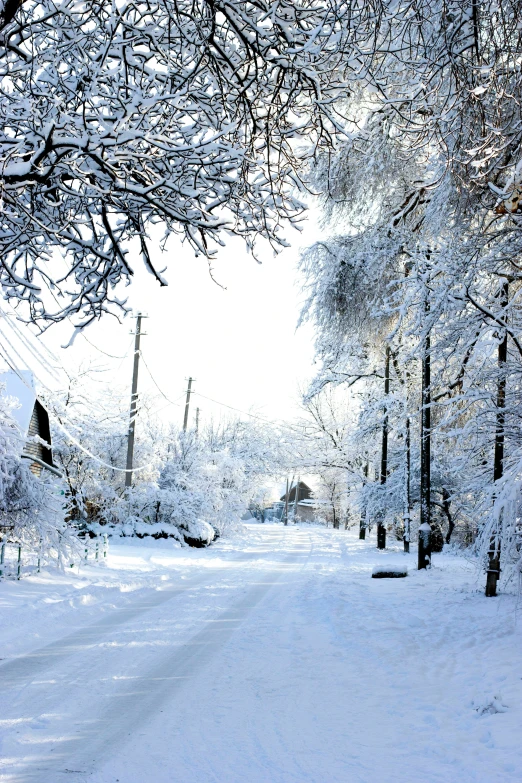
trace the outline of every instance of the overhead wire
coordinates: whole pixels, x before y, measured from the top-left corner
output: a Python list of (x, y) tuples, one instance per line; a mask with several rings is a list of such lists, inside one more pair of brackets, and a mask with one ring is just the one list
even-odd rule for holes
[(235, 407), (216, 400), (196, 391), (192, 391), (191, 393), (199, 396), (223, 407), (227, 408), (243, 415), (245, 415), (262, 422), (277, 427), (283, 428), (294, 431), (292, 427), (282, 422), (275, 421), (235, 408)]
[(9, 328), (16, 337), (39, 364), (58, 380), (58, 375), (57, 370), (62, 368), (56, 367), (49, 361), (49, 357), (54, 363), (59, 364), (57, 357), (43, 343), (39, 343), (39, 349), (43, 349), (43, 352), (47, 354), (47, 359), (42, 355), (41, 351), (36, 349), (27, 338), (26, 334), (18, 327), (16, 314), (7, 312), (0, 307), (0, 334), (12, 344), (13, 340), (8, 338), (3, 332), (4, 325)]
[(98, 456), (94, 454), (82, 444), (75, 437), (60, 421), (56, 414), (49, 410), (35, 392), (35, 391), (27, 382), (19, 370), (17, 370), (10, 359), (5, 355), (7, 352), (4, 346), (0, 346), (0, 354), (10, 368), (18, 377), (23, 384), (45, 408), (50, 416), (61, 430), (65, 433), (72, 443), (84, 453), (98, 463), (112, 470), (125, 473), (143, 471), (153, 466), (152, 461), (146, 465), (131, 468), (133, 470), (118, 467), (106, 462)]
[(201, 397), (221, 406), (250, 417), (256, 419), (265, 423), (275, 424), (269, 420), (245, 411), (243, 411), (232, 406), (221, 402), (207, 396), (199, 392), (192, 390), (191, 393)]
[[(17, 360), (21, 358), (0, 327), (0, 334), (4, 339), (4, 345), (0, 345), (0, 355), (26, 388), (30, 391), (45, 409), (56, 424), (67, 436), (73, 444), (99, 464), (119, 472), (132, 472), (141, 471), (151, 467), (152, 463), (130, 469), (117, 467), (106, 462), (100, 457), (94, 454), (82, 444), (77, 439), (54, 412), (49, 410), (36, 393), (34, 388), (28, 384), (23, 375), (16, 367)], [(35, 349), (15, 325), (16, 331), (33, 357), (44, 368), (49, 367), (45, 363), (43, 357), (39, 356)], [(150, 376), (160, 392), (170, 404), (179, 405), (179, 404), (169, 400), (159, 387), (143, 357), (142, 358)], [(117, 369), (118, 370), (128, 356), (133, 341), (132, 337), (124, 356), (112, 357), (122, 359)], [(42, 382), (35, 372), (31, 371), (40, 386), (51, 394), (53, 393), (47, 384)], [(143, 409), (137, 406), (134, 415), (129, 420), (129, 425), (136, 421)], [(43, 344), (43, 348), (52, 359), (58, 363), (58, 358)], [(96, 412), (98, 411), (83, 398), (82, 403), (89, 410)], [(8, 314), (0, 309), (0, 315), (5, 315), (5, 322), (13, 326), (11, 320), (7, 318)], [(69, 421), (69, 426), (74, 428), (77, 424), (73, 421)], [(13, 353), (6, 348), (8, 343), (13, 349)], [(96, 349), (94, 345), (86, 338), (89, 343)]]
[[(281, 422), (272, 421), (266, 418), (240, 409), (212, 398), (194, 390), (190, 392), (220, 406), (263, 423), (282, 428), (295, 432), (293, 427)], [(131, 472), (126, 468), (120, 468), (109, 464), (83, 446), (62, 423), (55, 414), (51, 412), (52, 417), (60, 428), (80, 450), (99, 463), (111, 469), (121, 472)], [(175, 400), (171, 400), (163, 391), (154, 377), (141, 351), (138, 352), (151, 379), (158, 391), (168, 404), (154, 411), (152, 415), (159, 413), (170, 405), (178, 407), (184, 407), (177, 401), (185, 395), (185, 391)], [(0, 346), (0, 353), (10, 368), (20, 379), (24, 385), (34, 393), (34, 391), (16, 369), (12, 357), (5, 346)], [(111, 358), (121, 359), (118, 370), (128, 356), (132, 342), (132, 338), (124, 356), (115, 356), (107, 353), (96, 346), (81, 332), (85, 339), (92, 347)], [(33, 348), (19, 329), (15, 326), (16, 332), (35, 358), (44, 366), (42, 359)], [(150, 467), (152, 463), (132, 469), (133, 472), (144, 470)], [(58, 363), (58, 360), (44, 344), (45, 351)], [(48, 386), (37, 377), (38, 381), (48, 392), (52, 393)], [(131, 421), (135, 421), (142, 409), (136, 411)], [(5, 319), (12, 326), (11, 319)], [(0, 328), (0, 335), (5, 337)], [(6, 315), (0, 309), (0, 314)], [(85, 399), (82, 404), (86, 404)]]
[[(86, 341), (90, 345), (96, 350), (110, 358), (115, 359), (120, 359), (124, 360), (128, 355), (128, 348), (126, 352), (123, 356), (116, 356), (108, 353), (97, 346), (88, 339), (86, 335), (82, 331), (80, 334)], [(71, 323), (73, 326), (72, 322)]]
[[(59, 376), (56, 371), (61, 370), (67, 375), (63, 367), (64, 366), (52, 367), (49, 361), (45, 362), (45, 357), (39, 354), (32, 344), (20, 330), (15, 323), (16, 315), (7, 313), (0, 308), (0, 316), (5, 315), (5, 320), (0, 317), (0, 337), (4, 337), (3, 353), (4, 351), (4, 359), (13, 370), (13, 365), (17, 365), (20, 361), (27, 366), (27, 357), (23, 358), (17, 350), (12, 339), (5, 334), (2, 328), (3, 323), (8, 324), (13, 330), (14, 334), (20, 338), (24, 345), (38, 362), (41, 367), (48, 372), (50, 367), (56, 372), (50, 374), (54, 380), (62, 384), (64, 379)], [(47, 383), (43, 381), (41, 375), (33, 370), (31, 372), (38, 382), (39, 386), (52, 395), (56, 393), (56, 389), (51, 389)], [(46, 354), (59, 366), (59, 360), (44, 343), (39, 343), (38, 347), (43, 349), (44, 354)], [(93, 413), (98, 413), (98, 407), (94, 405), (87, 399), (83, 397), (82, 404)], [(128, 355), (132, 341), (131, 341), (123, 358), (124, 360)], [(118, 371), (121, 366), (122, 361), (118, 367)], [(8, 344), (11, 351), (8, 350)], [(12, 357), (14, 352), (15, 358)]]
[[(170, 400), (165, 394), (159, 386), (154, 377), (146, 362), (142, 352), (140, 350), (140, 356), (147, 371), (154, 384), (160, 393), (169, 404), (179, 407), (183, 407), (178, 402)], [(175, 399), (179, 399), (184, 396), (185, 392), (179, 397)]]

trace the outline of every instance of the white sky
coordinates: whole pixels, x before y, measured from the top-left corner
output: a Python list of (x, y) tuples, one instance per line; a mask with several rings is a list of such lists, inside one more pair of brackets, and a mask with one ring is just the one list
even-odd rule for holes
[[(297, 413), (298, 385), (304, 386), (313, 374), (313, 334), (309, 324), (296, 329), (303, 296), (299, 289), (296, 266), (299, 248), (314, 240), (314, 223), (310, 221), (302, 235), (289, 228), (287, 235), (294, 245), (275, 258), (268, 251), (262, 254), (262, 265), (247, 254), (241, 241), (230, 238), (213, 263), (213, 275), (227, 290), (220, 288), (210, 277), (206, 260), (194, 258), (193, 253), (173, 238), (166, 254), (157, 253), (158, 268), (168, 264), (166, 275), (170, 285), (162, 289), (142, 267), (141, 261), (135, 261), (136, 276), (128, 290), (130, 306), (150, 316), (143, 322), (142, 355), (157, 383), (167, 397), (179, 403), (180, 407), (169, 406), (158, 393), (143, 363), (140, 367), (139, 390), (158, 394), (158, 406), (166, 418), (182, 423), (186, 378), (191, 374), (196, 380), (193, 386), (195, 391), (241, 410), (255, 409), (261, 416), (271, 419), (289, 419)], [(131, 379), (134, 320), (128, 316), (121, 325), (112, 317), (106, 317), (86, 331), (87, 339), (100, 349), (116, 356), (128, 355), (125, 359), (111, 359), (91, 346), (80, 335), (70, 349), (62, 350), (59, 344), (67, 342), (72, 330), (69, 326), (49, 329), (44, 340), (65, 367), (76, 366), (81, 358), (106, 366), (105, 382), (116, 390), (130, 386)], [(195, 394), (191, 403), (191, 419), (198, 405), (201, 409), (201, 421), (211, 415), (219, 415), (227, 410)]]

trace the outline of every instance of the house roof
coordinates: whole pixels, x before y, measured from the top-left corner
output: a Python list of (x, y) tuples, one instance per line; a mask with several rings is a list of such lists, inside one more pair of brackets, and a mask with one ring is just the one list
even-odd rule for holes
[[(303, 491), (312, 492), (312, 489), (303, 481), (299, 479), (299, 494)], [(294, 479), (294, 482), (289, 482), (288, 491), (289, 497), (295, 489), (297, 484), (297, 483)], [(286, 484), (285, 484), (282, 495), (280, 498), (281, 501), (284, 501), (286, 496)], [(295, 491), (294, 494), (295, 497)]]
[(27, 370), (22, 370), (17, 373), (12, 371), (0, 373), (0, 383), (5, 384), (5, 389), (1, 391), (4, 396), (16, 398), (20, 405), (12, 409), (12, 415), (19, 426), (23, 436), (27, 437), (30, 422), (36, 399), (36, 393), (34, 387), (34, 381), (32, 373)]

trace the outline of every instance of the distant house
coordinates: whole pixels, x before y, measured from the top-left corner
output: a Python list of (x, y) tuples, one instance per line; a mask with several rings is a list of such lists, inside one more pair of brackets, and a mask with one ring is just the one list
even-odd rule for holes
[[(294, 483), (290, 488), (288, 494), (288, 504), (295, 503), (296, 493), (297, 491), (297, 500), (298, 504), (301, 500), (310, 499), (312, 496), (312, 490), (304, 481), (299, 481), (298, 486)], [(286, 498), (286, 491), (280, 499), (280, 501), (285, 502)]]
[(19, 403), (19, 407), (12, 410), (12, 415), (18, 425), (23, 436), (26, 440), (22, 450), (21, 457), (30, 460), (30, 470), (39, 477), (44, 469), (60, 476), (60, 473), (53, 463), (49, 414), (36, 397), (32, 373), (28, 371), (19, 371), (18, 373), (12, 372), (0, 373), (0, 383), (6, 386), (2, 392), (5, 396), (16, 398)]

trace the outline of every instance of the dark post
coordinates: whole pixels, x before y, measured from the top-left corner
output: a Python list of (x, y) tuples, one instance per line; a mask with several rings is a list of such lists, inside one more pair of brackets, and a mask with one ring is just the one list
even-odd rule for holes
[[(386, 483), (388, 472), (388, 419), (387, 410), (385, 407), (382, 431), (381, 471), (380, 469), (380, 483), (383, 487)], [(386, 528), (384, 522), (384, 514), (381, 510), (379, 513), (377, 528), (377, 547), (380, 549), (386, 549)], [(390, 361), (391, 351), (389, 345), (386, 348), (385, 377), (385, 384), (384, 388), (385, 398), (389, 394), (390, 382)]]
[[(422, 364), (422, 397), (421, 420), (421, 434), (420, 519), (418, 549), (418, 569), (428, 568), (431, 564), (431, 406), (431, 375), (430, 354), (431, 344), (429, 332), (425, 336)], [(425, 307), (425, 313), (429, 313), (429, 303), (426, 298)]]
[[(494, 473), (493, 477), (495, 483), (502, 478), (504, 470), (505, 419), (506, 385), (506, 370), (508, 335), (505, 329), (502, 339), (498, 346), (498, 367), (496, 428), (494, 450)], [(491, 537), (488, 558), (488, 566), (485, 593), (486, 597), (495, 597), (497, 593), (497, 585), (500, 574), (500, 530), (496, 530)], [(506, 309), (508, 304), (509, 284), (506, 280), (502, 285), (500, 293), (501, 305), (504, 310), (503, 320), (506, 320)]]
[[(365, 540), (366, 536), (366, 509), (364, 506), (361, 512), (359, 535), (359, 540)], [(363, 471), (365, 479), (364, 484), (365, 484), (368, 477), (369, 465), (367, 461)]]
[(288, 502), (289, 486), (289, 482), (287, 477), (286, 482), (286, 492), (285, 499), (284, 520), (285, 527), (288, 523)]
[(406, 450), (405, 481), (405, 496), (404, 519), (404, 536), (403, 540), (405, 553), (410, 551), (411, 525), (411, 444), (410, 419), (408, 415), (406, 419), (405, 448)]

